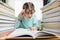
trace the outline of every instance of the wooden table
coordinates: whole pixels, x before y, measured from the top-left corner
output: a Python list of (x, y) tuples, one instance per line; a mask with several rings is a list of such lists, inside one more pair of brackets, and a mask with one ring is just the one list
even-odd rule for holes
[(37, 39), (29, 38), (10, 38), (5, 40), (60, 40), (59, 38), (35, 38)]
[(9, 31), (1, 32), (0, 33), (0, 38), (6, 36), (7, 36), (12, 32), (14, 31), (12, 30), (7, 30)]

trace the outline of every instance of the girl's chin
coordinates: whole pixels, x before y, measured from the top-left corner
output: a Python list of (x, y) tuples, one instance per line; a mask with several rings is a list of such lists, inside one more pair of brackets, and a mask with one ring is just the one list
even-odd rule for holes
[(32, 17), (27, 17), (30, 18)]

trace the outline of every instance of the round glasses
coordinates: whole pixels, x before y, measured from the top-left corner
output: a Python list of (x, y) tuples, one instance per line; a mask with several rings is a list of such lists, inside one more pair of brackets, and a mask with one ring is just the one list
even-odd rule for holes
[(26, 10), (26, 12), (25, 10), (26, 14), (32, 14), (36, 11), (34, 10)]

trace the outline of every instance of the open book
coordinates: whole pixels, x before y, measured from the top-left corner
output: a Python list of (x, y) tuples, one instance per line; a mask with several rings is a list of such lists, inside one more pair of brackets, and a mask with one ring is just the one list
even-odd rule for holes
[(56, 36), (54, 34), (50, 34), (40, 31), (32, 31), (28, 29), (24, 29), (18, 28), (20, 29), (17, 29), (8, 36), (8, 38), (20, 37), (32, 37), (34, 39), (40, 36), (40, 37), (49, 36)]

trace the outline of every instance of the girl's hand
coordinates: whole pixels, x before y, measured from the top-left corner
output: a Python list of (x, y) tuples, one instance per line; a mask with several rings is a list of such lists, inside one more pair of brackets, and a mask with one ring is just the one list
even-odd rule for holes
[(37, 31), (37, 27), (32, 27), (31, 30), (33, 31)]
[(18, 18), (18, 20), (21, 20), (25, 13), (25, 9), (23, 9), (19, 15)]
[(24, 16), (25, 13), (25, 9), (22, 10), (20, 15), (23, 16)]

